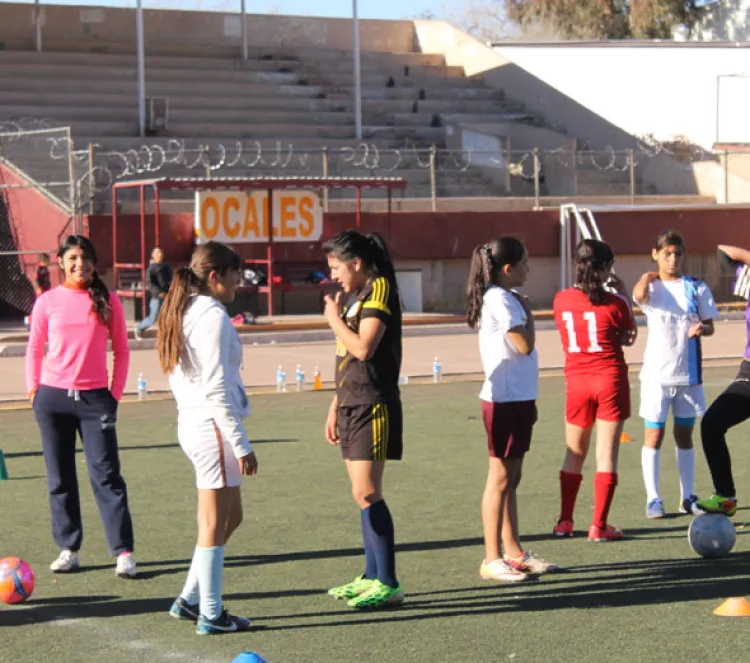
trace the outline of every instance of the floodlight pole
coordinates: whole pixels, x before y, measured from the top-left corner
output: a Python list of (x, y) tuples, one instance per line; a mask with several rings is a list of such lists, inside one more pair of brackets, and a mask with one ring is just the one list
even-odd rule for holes
[(142, 0), (137, 0), (136, 15), (137, 62), (137, 78), (139, 117), (139, 137), (145, 137), (146, 119), (145, 86), (145, 65), (143, 13)]
[(354, 63), (355, 99), (355, 127), (357, 140), (362, 140), (362, 109), (361, 86), (361, 71), (360, 48), (359, 22), (358, 11), (358, 0), (352, 0), (353, 10)]
[(242, 46), (243, 61), (247, 61), (248, 57), (248, 40), (247, 36), (246, 15), (246, 0), (241, 0), (241, 24)]
[(35, 0), (34, 14), (35, 36), (35, 45), (37, 53), (42, 51), (42, 28), (41, 11), (40, 0)]

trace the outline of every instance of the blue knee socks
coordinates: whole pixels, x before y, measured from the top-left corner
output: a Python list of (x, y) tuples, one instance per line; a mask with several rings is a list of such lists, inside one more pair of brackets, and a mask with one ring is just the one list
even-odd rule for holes
[(364, 547), (365, 559), (365, 569), (362, 577), (368, 579), (375, 579), (378, 577), (377, 570), (377, 562), (374, 551), (371, 533), (369, 511), (370, 507), (361, 510), (361, 527)]
[[(377, 578), (384, 584), (394, 588), (399, 585), (396, 578), (395, 561), (394, 525), (388, 508), (384, 500), (380, 500), (362, 511), (363, 534), (366, 530), (369, 537), (369, 542), (371, 549), (371, 557), (374, 557), (377, 571)], [(371, 564), (367, 559), (367, 549), (366, 552), (366, 565)], [(367, 538), (365, 537), (365, 544), (367, 547)]]

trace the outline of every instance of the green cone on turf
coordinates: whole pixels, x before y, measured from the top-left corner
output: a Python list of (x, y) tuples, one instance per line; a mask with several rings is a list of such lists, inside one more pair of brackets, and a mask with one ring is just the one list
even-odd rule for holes
[(0, 449), (0, 481), (8, 480), (9, 478), (8, 472), (3, 452)]

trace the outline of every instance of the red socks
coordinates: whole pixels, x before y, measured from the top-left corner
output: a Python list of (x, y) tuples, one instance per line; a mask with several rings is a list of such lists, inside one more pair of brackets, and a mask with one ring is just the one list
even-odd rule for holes
[(560, 475), (561, 503), (561, 508), (559, 517), (561, 521), (573, 521), (573, 514), (578, 493), (582, 479), (582, 475), (568, 472), (561, 470)]
[(606, 527), (608, 514), (613, 498), (618, 481), (618, 477), (616, 473), (599, 472), (595, 474), (594, 485), (594, 512), (592, 525), (601, 528)]

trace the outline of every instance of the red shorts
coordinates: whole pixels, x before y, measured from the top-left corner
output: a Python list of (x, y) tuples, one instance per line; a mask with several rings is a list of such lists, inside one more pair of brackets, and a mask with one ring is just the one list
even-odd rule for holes
[(596, 419), (611, 422), (623, 421), (630, 417), (630, 388), (627, 372), (617, 374), (606, 374), (598, 375), (586, 374), (570, 376), (566, 378), (566, 422), (584, 428), (592, 427)]
[(529, 401), (495, 403), (485, 401), (481, 402), (483, 420), (488, 437), (489, 456), (499, 458), (522, 458), (529, 449), (534, 425), (537, 419), (537, 410), (535, 400)]

